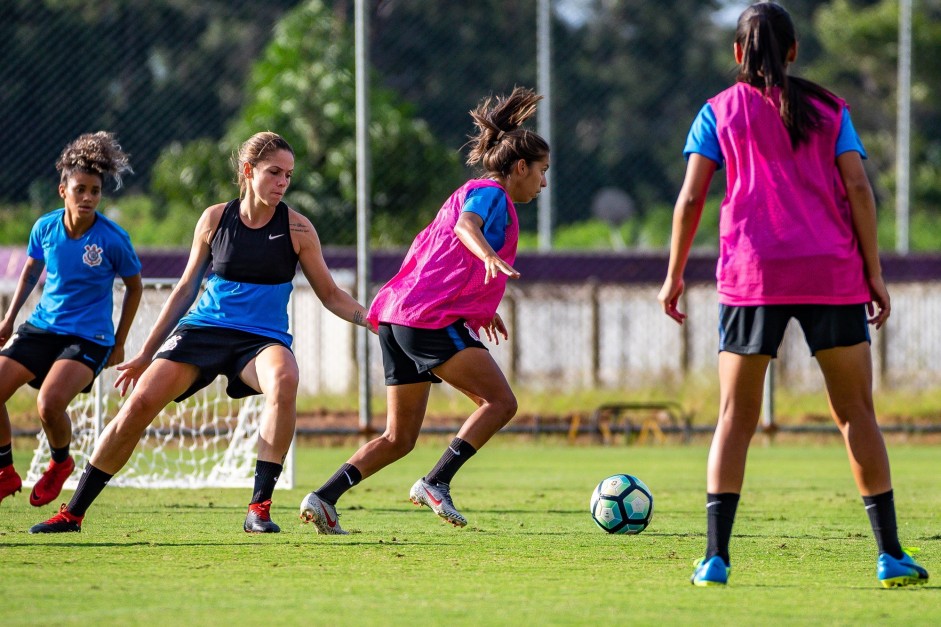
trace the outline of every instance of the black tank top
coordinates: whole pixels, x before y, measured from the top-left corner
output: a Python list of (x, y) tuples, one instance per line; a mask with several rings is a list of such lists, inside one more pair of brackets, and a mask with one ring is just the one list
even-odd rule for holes
[(265, 226), (255, 229), (246, 226), (240, 218), (240, 201), (236, 199), (227, 203), (211, 242), (212, 272), (229, 281), (260, 284), (280, 284), (292, 281), (296, 273), (298, 257), (293, 248), (289, 227), (289, 210), (285, 202), (279, 202), (272, 217)]

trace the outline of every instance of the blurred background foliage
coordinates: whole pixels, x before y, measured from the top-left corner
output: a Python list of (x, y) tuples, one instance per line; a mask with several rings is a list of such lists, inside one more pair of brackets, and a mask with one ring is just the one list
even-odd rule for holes
[[(355, 243), (355, 160), (353, 0), (201, 0), (4, 0), (0, 7), (0, 119), (4, 119), (7, 150), (0, 152), (0, 244), (23, 245), (37, 216), (59, 206), (54, 163), (63, 146), (81, 132), (112, 129), (131, 154), (136, 173), (122, 191), (110, 194), (103, 207), (129, 230), (138, 246), (186, 247), (199, 213), (207, 206), (238, 195), (231, 158), (239, 143), (256, 131), (270, 129), (285, 135), (297, 152), (297, 167), (287, 202), (310, 217), (327, 246)], [(748, 2), (712, 0), (552, 0), (553, 161), (549, 176), (555, 199), (555, 248), (592, 249), (662, 248), (667, 241), (673, 202), (683, 176), (682, 148), (689, 125), (704, 100), (735, 80), (731, 48), (733, 21)], [(400, 248), (431, 218), (449, 192), (469, 175), (461, 149), (474, 129), (467, 113), (484, 95), (509, 91), (515, 85), (536, 86), (536, 0), (455, 2), (429, 0), (381, 0), (370, 3), (371, 118), (373, 245)], [(894, 248), (895, 140), (898, 0), (782, 1), (797, 21), (801, 54), (792, 72), (817, 80), (846, 99), (870, 157), (867, 166), (880, 203), (880, 244)], [(913, 21), (912, 250), (941, 250), (941, 0), (915, 0)], [(715, 249), (718, 205), (725, 188), (719, 173), (696, 245)], [(522, 209), (523, 246), (535, 246), (536, 207)]]

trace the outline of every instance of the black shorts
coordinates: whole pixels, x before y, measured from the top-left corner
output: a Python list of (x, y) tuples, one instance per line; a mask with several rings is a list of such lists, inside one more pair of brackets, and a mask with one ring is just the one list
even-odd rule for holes
[(775, 358), (789, 320), (793, 317), (799, 322), (812, 356), (821, 350), (839, 347), (853, 346), (870, 340), (866, 304), (844, 305), (778, 305), (756, 306), (730, 306), (719, 304), (719, 350), (744, 355), (768, 355)]
[(432, 369), (442, 364), (459, 352), (467, 348), (486, 348), (463, 319), (444, 328), (438, 329), (424, 329), (384, 323), (379, 324), (378, 332), (382, 354), (385, 374), (385, 384), (389, 386), (425, 382), (438, 383), (442, 380), (433, 374)]
[(208, 385), (220, 374), (226, 375), (228, 382), (225, 393), (232, 398), (242, 398), (260, 393), (245, 383), (239, 376), (247, 364), (266, 348), (275, 345), (289, 347), (279, 340), (239, 330), (189, 325), (183, 325), (176, 328), (163, 343), (154, 357), (180, 363), (191, 364), (200, 369), (197, 379), (185, 392), (174, 400), (180, 402)]
[(24, 322), (16, 331), (6, 348), (0, 351), (0, 356), (5, 356), (21, 364), (36, 377), (27, 384), (36, 389), (40, 389), (54, 362), (63, 359), (77, 361), (87, 366), (93, 373), (92, 381), (81, 392), (86, 393), (91, 391), (93, 381), (103, 369), (114, 347), (105, 346), (77, 336), (53, 333)]

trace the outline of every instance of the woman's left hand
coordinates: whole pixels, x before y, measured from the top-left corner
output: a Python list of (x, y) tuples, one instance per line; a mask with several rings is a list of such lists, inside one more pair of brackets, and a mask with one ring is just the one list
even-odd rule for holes
[(868, 323), (874, 325), (879, 330), (889, 317), (891, 310), (890, 297), (882, 276), (877, 277), (868, 279), (871, 301), (867, 304), (867, 308), (869, 316)]
[(500, 344), (499, 335), (503, 336), (504, 340), (508, 339), (508, 332), (506, 327), (499, 314), (495, 314), (493, 319), (487, 324), (483, 328), (489, 340), (498, 345)]

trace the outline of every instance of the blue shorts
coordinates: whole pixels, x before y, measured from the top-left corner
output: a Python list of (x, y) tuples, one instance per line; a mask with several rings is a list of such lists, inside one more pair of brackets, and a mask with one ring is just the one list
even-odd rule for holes
[(744, 355), (767, 355), (775, 358), (789, 320), (795, 317), (803, 331), (812, 356), (819, 350), (850, 346), (871, 341), (868, 326), (866, 305), (792, 305), (732, 306), (719, 304), (719, 350)]
[(444, 363), (460, 351), (469, 348), (480, 348), (487, 350), (474, 331), (473, 332), (463, 319), (441, 329), (424, 329), (384, 323), (380, 323), (378, 331), (385, 373), (385, 384), (389, 386), (425, 382), (440, 383), (441, 379), (434, 375), (432, 369)]
[(40, 389), (54, 362), (63, 359), (77, 361), (88, 367), (93, 373), (92, 381), (81, 392), (90, 393), (94, 379), (100, 374), (113, 350), (113, 346), (105, 346), (77, 336), (56, 333), (25, 323), (18, 327), (8, 347), (0, 351), (0, 356), (4, 356), (18, 362), (33, 374), (35, 378), (28, 382), (29, 387)]

